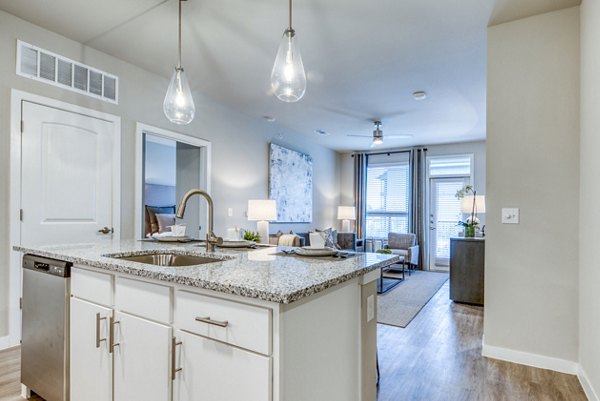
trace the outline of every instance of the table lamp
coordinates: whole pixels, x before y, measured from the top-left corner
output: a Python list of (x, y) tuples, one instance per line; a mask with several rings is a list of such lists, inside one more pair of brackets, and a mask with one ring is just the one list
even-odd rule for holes
[[(475, 202), (474, 217), (476, 217), (478, 213), (486, 213), (485, 206), (485, 195), (475, 195)], [(461, 208), (463, 213), (471, 215), (473, 212), (473, 195), (469, 195), (471, 196), (466, 196), (462, 199), (462, 203)]]
[(356, 210), (354, 206), (338, 206), (338, 219), (342, 220), (342, 231), (340, 232), (346, 233), (350, 233), (350, 220), (356, 220)]
[(248, 200), (248, 221), (257, 221), (257, 230), (260, 237), (260, 243), (267, 244), (269, 243), (269, 221), (276, 220), (277, 219), (276, 200)]

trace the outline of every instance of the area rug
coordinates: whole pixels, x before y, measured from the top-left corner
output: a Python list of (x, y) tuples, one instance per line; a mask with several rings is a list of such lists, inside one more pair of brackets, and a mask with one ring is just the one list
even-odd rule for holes
[(406, 279), (393, 289), (386, 293), (378, 296), (378, 323), (405, 328), (448, 279), (449, 275), (445, 273), (418, 271), (414, 271), (411, 276), (406, 275)]

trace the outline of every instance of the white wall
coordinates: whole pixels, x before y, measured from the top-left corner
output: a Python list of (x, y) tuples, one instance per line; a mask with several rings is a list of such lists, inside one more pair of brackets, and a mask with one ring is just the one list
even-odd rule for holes
[(175, 186), (176, 182), (176, 150), (175, 146), (170, 146), (149, 141), (146, 141), (145, 146), (145, 152), (144, 156), (145, 164), (144, 172), (145, 176), (145, 183), (148, 184), (168, 186)]
[[(268, 143), (275, 137), (280, 144), (308, 153), (313, 157), (314, 177), (313, 224), (293, 225), (280, 225), (282, 229), (306, 230), (311, 226), (327, 226), (335, 223), (334, 214), (339, 198), (339, 178), (336, 153), (312, 143), (304, 136), (258, 118), (241, 114), (195, 93), (197, 113), (193, 124), (183, 127), (171, 125), (163, 115), (162, 104), (168, 80), (14, 17), (0, 11), (0, 238), (0, 337), (7, 335), (8, 257), (8, 224), (10, 123), (10, 89), (14, 88), (120, 116), (122, 129), (122, 217), (121, 238), (133, 238), (134, 189), (134, 157), (135, 123), (139, 122), (204, 138), (212, 142), (213, 155), (212, 195), (215, 201), (215, 225), (217, 233), (224, 233), (225, 228), (234, 224), (253, 228), (255, 223), (246, 221), (244, 215), (248, 198), (266, 198), (268, 194)], [(15, 72), (16, 42), (17, 38), (116, 75), (120, 78), (120, 105), (114, 105), (18, 76)], [(234, 208), (234, 217), (226, 218), (228, 206)], [(284, 133), (282, 140), (276, 135), (280, 132)]]
[[(487, 193), (487, 224), (484, 326), (485, 346), (497, 347), (505, 352), (519, 351), (539, 356), (538, 360), (552, 361), (558, 369), (572, 369), (578, 359), (578, 293), (579, 145), (579, 8), (575, 7), (495, 26), (488, 28)], [(500, 224), (501, 207), (520, 207), (520, 225)]]
[(600, 259), (597, 252), (600, 241), (600, 180), (600, 159), (597, 154), (600, 147), (600, 50), (598, 43), (600, 36), (600, 2), (593, 0), (584, 0), (581, 6), (581, 127), (580, 160), (580, 207), (581, 213), (579, 221), (580, 255), (580, 307), (579, 312), (580, 316), (579, 333), (580, 348), (579, 355), (581, 367), (590, 384), (595, 390), (595, 399), (600, 400)]

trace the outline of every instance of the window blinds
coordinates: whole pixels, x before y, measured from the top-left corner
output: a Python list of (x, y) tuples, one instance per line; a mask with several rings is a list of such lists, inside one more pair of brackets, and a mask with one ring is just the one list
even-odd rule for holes
[(401, 157), (375, 159), (369, 158), (369, 163), (367, 169), (366, 224), (366, 238), (387, 238), (388, 232), (408, 232), (409, 193), (410, 185), (408, 154), (400, 154)]

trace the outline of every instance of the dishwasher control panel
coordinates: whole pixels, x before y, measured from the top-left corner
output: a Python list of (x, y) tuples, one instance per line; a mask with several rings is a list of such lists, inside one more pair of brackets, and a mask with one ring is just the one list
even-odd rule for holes
[(70, 277), (70, 271), (72, 264), (69, 262), (54, 259), (31, 255), (28, 254), (23, 256), (23, 268), (26, 269), (37, 271), (61, 277)]

